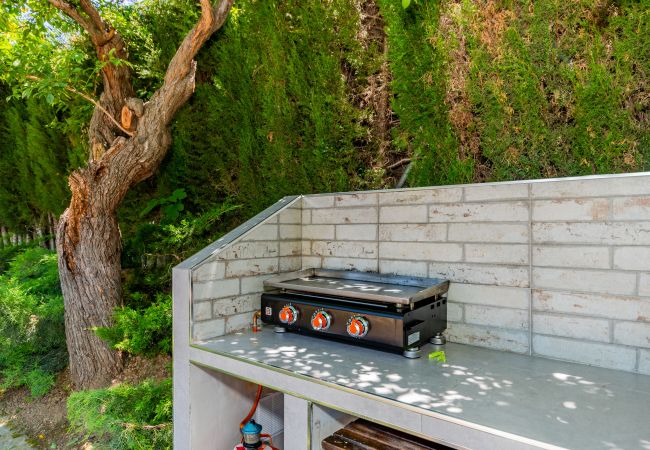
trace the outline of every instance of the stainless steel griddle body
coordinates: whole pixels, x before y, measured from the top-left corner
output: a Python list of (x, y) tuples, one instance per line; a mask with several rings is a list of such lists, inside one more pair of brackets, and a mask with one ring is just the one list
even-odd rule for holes
[[(446, 280), (388, 275), (364, 272), (317, 269), (309, 269), (277, 276), (264, 282), (267, 292), (262, 295), (262, 322), (276, 325), (281, 329), (349, 342), (413, 356), (412, 350), (422, 345), (446, 329), (447, 321), (447, 303), (446, 294), (450, 283)], [(350, 326), (355, 319), (365, 331), (356, 335), (350, 334)], [(327, 318), (327, 326), (320, 329), (314, 326), (314, 319), (319, 312), (321, 319)], [(291, 308), (292, 324), (282, 320), (284, 308)]]

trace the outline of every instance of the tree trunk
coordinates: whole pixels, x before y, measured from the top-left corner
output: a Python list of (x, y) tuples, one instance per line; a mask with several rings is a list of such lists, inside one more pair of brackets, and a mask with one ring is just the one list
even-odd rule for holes
[[(70, 210), (67, 210), (60, 219), (57, 231), (58, 263), (65, 308), (65, 327), (70, 366), (71, 377), (77, 387), (84, 388), (96, 388), (106, 385), (119, 373), (123, 366), (123, 359), (120, 353), (114, 351), (94, 333), (93, 328), (110, 326), (113, 310), (121, 304), (122, 298), (120, 260), (121, 242), (116, 213), (107, 212), (96, 215), (87, 214), (78, 218), (78, 244), (71, 249), (64, 251), (61, 247), (66, 241), (65, 233), (70, 221)], [(70, 268), (67, 263), (74, 259), (74, 267)]]
[[(74, 171), (68, 179), (72, 195), (70, 205), (62, 215), (56, 228), (56, 242), (59, 269), (65, 307), (65, 324), (72, 382), (80, 390), (106, 385), (123, 367), (123, 357), (95, 335), (92, 328), (110, 326), (114, 308), (121, 304), (121, 241), (116, 212), (124, 197), (131, 187), (152, 175), (161, 163), (171, 143), (170, 124), (175, 114), (193, 93), (196, 67), (193, 59), (210, 36), (224, 24), (234, 0), (200, 0), (201, 18), (179, 46), (166, 71), (163, 84), (146, 103), (134, 98), (129, 64), (109, 64), (109, 55), (126, 61), (127, 55), (125, 43), (119, 33), (101, 18), (98, 11), (90, 0), (79, 0), (74, 3), (64, 0), (48, 0), (51, 4), (62, 11), (79, 24), (89, 33), (99, 60), (106, 63), (102, 66), (103, 90), (89, 125), (90, 160), (87, 167)], [(124, 106), (132, 107), (136, 118), (127, 129), (118, 124)]]

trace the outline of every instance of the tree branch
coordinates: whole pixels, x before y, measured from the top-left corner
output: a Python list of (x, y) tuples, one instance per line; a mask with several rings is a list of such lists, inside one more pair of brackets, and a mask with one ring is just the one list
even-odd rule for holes
[[(124, 128), (123, 128), (119, 122), (104, 108), (94, 99), (88, 95), (80, 91), (79, 91), (66, 84), (65, 89), (70, 92), (76, 94), (80, 96), (94, 105), (94, 107), (98, 109), (106, 115), (119, 129), (130, 137), (135, 135)], [(27, 75), (26, 78), (31, 80), (38, 81), (42, 81), (42, 79), (36, 76), (31, 75)]]

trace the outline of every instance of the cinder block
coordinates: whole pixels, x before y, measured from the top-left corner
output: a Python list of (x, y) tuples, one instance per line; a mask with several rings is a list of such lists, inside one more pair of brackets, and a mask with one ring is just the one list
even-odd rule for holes
[(192, 302), (192, 316), (194, 321), (198, 321), (207, 320), (212, 318), (212, 301), (205, 301), (201, 302)]
[(631, 198), (617, 198), (613, 200), (613, 218), (616, 220), (650, 220), (650, 197), (633, 197)]
[(362, 225), (336, 225), (336, 239), (339, 240), (362, 241), (375, 241), (377, 238), (377, 225), (373, 224), (369, 225)]
[(622, 320), (643, 321), (650, 322), (650, 299), (602, 294), (594, 294), (537, 290), (533, 290), (533, 310), (565, 314), (576, 314)]
[(384, 224), (391, 223), (426, 223), (428, 220), (427, 205), (413, 205), (411, 206), (382, 206), (380, 209), (380, 223)]
[(239, 294), (239, 279), (223, 279), (225, 280), (220, 280), (205, 282), (195, 282), (192, 286), (192, 297), (193, 301), (197, 301), (211, 299), (227, 297)]
[(368, 224), (373, 223), (377, 223), (377, 207), (359, 207), (357, 208), (333, 208), (317, 209), (312, 211), (312, 224), (342, 224), (363, 223)]
[(289, 208), (280, 212), (279, 217), (279, 224), (301, 224), (301, 214), (302, 210), (299, 208)]
[(538, 288), (546, 288), (600, 293), (630, 295), (634, 294), (636, 289), (636, 275), (632, 273), (613, 271), (579, 270), (541, 268), (533, 268), (533, 287)]
[(261, 224), (254, 228), (242, 237), (242, 241), (270, 241), (277, 240), (278, 236), (278, 224)]
[(532, 253), (534, 266), (543, 267), (559, 267), (582, 268), (609, 268), (610, 264), (609, 251), (608, 247), (574, 246), (538, 246), (533, 246)]
[(307, 239), (314, 240), (318, 239), (323, 240), (331, 240), (335, 239), (335, 225), (304, 225), (302, 228), (302, 239)]
[(241, 241), (223, 249), (223, 250), (215, 255), (222, 260), (245, 259), (268, 257), (273, 257), (278, 256), (278, 251), (279, 245), (275, 237), (273, 241)]
[(528, 183), (498, 183), (500, 184), (484, 185), (474, 185), (465, 187), (465, 201), (496, 201), (516, 199), (524, 199), (528, 198)]
[(377, 203), (377, 193), (347, 193), (345, 194), (340, 194), (335, 196), (334, 205), (338, 207), (355, 206), (375, 206)]
[(312, 241), (311, 255), (342, 257), (377, 258), (377, 242), (355, 241)]
[(225, 333), (225, 318), (220, 318), (207, 321), (200, 322), (196, 322), (192, 324), (192, 332), (193, 340), (206, 340), (220, 336), (223, 336)]
[(311, 210), (309, 209), (303, 209), (301, 215), (301, 222), (303, 225), (307, 224), (311, 224)]
[(380, 259), (379, 262), (379, 272), (383, 274), (390, 274), (421, 277), (427, 277), (428, 273), (428, 266), (426, 262), (420, 261), (399, 261)]
[(528, 309), (530, 305), (530, 290), (523, 288), (500, 286), (489, 286), (477, 284), (458, 283), (452, 282), (449, 289), (448, 296), (449, 301), (481, 305), (521, 309)]
[(650, 273), (642, 273), (644, 274), (639, 274), (639, 295), (643, 296), (650, 297)]
[(268, 279), (276, 275), (277, 274), (269, 274), (265, 275), (261, 275), (249, 277), (241, 277), (241, 294), (247, 294), (263, 292), (264, 288), (263, 282)]
[(579, 244), (601, 244), (608, 245), (612, 243), (619, 245), (650, 245), (650, 222), (590, 222), (562, 223), (533, 223), (533, 241), (539, 243), (566, 243), (574, 245)]
[(580, 341), (563, 338), (539, 335), (533, 335), (533, 348), (534, 354), (547, 357), (603, 367), (621, 370), (633, 371), (636, 364), (636, 350), (631, 348), (608, 344)]
[(284, 240), (288, 240), (301, 239), (302, 225), (292, 225), (286, 224), (288, 225), (280, 225), (279, 230), (279, 235), (280, 239)]
[(234, 315), (226, 318), (225, 331), (227, 333), (231, 333), (248, 329), (252, 328), (252, 312), (247, 313)]
[(533, 313), (533, 329), (534, 333), (589, 340), (591, 341), (610, 342), (609, 321), (602, 319), (596, 319), (581, 317), (558, 315), (554, 315)]
[(567, 199), (561, 200), (557, 199), (555, 200), (542, 200), (533, 202), (532, 220), (538, 222), (580, 221), (605, 220), (608, 218), (609, 210), (609, 199)]
[(411, 242), (379, 242), (379, 254), (381, 259), (397, 259), (421, 261), (461, 261), (462, 257), (462, 244)]
[(212, 259), (205, 262), (200, 266), (197, 267), (192, 270), (192, 277), (193, 281), (206, 281), (222, 279), (225, 275), (225, 263)]
[(450, 322), (463, 322), (463, 305), (458, 303), (447, 302), (447, 320)]
[(303, 197), (303, 201), (302, 206), (303, 209), (320, 208), (328, 208), (334, 206), (334, 195), (308, 195)]
[(632, 322), (616, 322), (614, 325), (614, 342), (621, 344), (638, 347), (650, 348), (650, 323)]
[(436, 278), (445, 278), (455, 282), (505, 286), (528, 287), (529, 283), (529, 274), (528, 267), (516, 266), (503, 266), (476, 264), (436, 263), (431, 263), (429, 267), (429, 276)]
[(230, 278), (266, 274), (278, 271), (279, 265), (278, 258), (260, 258), (256, 259), (241, 259), (228, 261), (226, 264), (226, 277)]
[(450, 322), (446, 332), (449, 341), (458, 343), (471, 345), (505, 351), (520, 353), (527, 353), (529, 348), (528, 340), (529, 336), (527, 331), (521, 331), (493, 328), (461, 323)]
[(640, 373), (648, 375), (650, 375), (650, 351), (641, 349), (640, 351), (639, 349), (639, 363), (638, 368)]
[(286, 257), (280, 257), (279, 264), (279, 268), (280, 272), (290, 272), (300, 270), (302, 266), (302, 256), (288, 256)]
[(529, 258), (529, 249), (528, 245), (505, 244), (465, 244), (465, 261), (470, 262), (495, 263), (500, 264), (511, 264), (515, 265), (522, 264), (528, 264)]
[(380, 192), (379, 205), (404, 204), (419, 204), (438, 203), (457, 202), (461, 200), (462, 196), (462, 188), (454, 187), (447, 188), (441, 187), (442, 188), (420, 189), (397, 191)]
[(449, 224), (448, 241), (469, 242), (515, 243), (528, 243), (529, 231), (528, 224), (495, 224), (483, 223), (479, 224), (465, 223), (458, 223), (454, 224)]
[(646, 175), (625, 175), (613, 177), (586, 179), (543, 181), (531, 183), (532, 187), (532, 196), (535, 198), (572, 198), (591, 197), (624, 196), (628, 195), (632, 192), (641, 195), (650, 194), (650, 176)]
[(243, 313), (251, 314), (255, 310), (259, 309), (260, 305), (260, 294), (254, 294), (218, 300), (213, 302), (213, 313), (214, 317), (225, 317)]
[(311, 241), (307, 241), (303, 240), (301, 243), (302, 253), (303, 256), (307, 256), (311, 255)]
[(322, 258), (318, 256), (319, 257), (313, 256), (304, 256), (303, 254), (302, 261), (302, 269), (315, 268), (321, 268), (322, 266)]
[(630, 270), (650, 270), (650, 247), (640, 247), (626, 247), (614, 248), (614, 268)]
[(461, 203), (442, 205), (444, 204), (432, 205), (429, 209), (429, 221), (433, 223), (440, 222), (528, 222), (529, 218), (528, 205), (526, 202), (516, 201), (511, 202), (493, 203)]
[(379, 240), (396, 242), (400, 241), (413, 242), (425, 241), (426, 242), (440, 242), (446, 240), (447, 224), (379, 224)]
[(529, 324), (529, 314), (527, 310), (512, 309), (468, 304), (464, 307), (465, 313), (465, 322), (469, 324), (482, 325), (490, 327), (505, 328), (519, 330), (528, 330)]
[(365, 271), (378, 272), (378, 263), (377, 259), (348, 258), (328, 257), (324, 257), (322, 260), (322, 268), (337, 270), (350, 270)]
[(284, 256), (298, 256), (302, 255), (302, 241), (296, 240), (298, 241), (284, 241), (280, 242), (279, 249), (279, 256), (283, 257)]

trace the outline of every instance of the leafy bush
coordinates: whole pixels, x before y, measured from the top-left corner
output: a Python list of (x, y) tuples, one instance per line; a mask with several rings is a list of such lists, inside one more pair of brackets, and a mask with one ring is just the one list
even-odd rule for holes
[(171, 353), (172, 304), (170, 295), (163, 294), (156, 294), (156, 302), (141, 310), (137, 310), (127, 306), (116, 309), (114, 316), (115, 324), (111, 327), (99, 327), (94, 330), (99, 336), (107, 341), (115, 348), (133, 354), (151, 355), (161, 353)]
[(160, 382), (147, 381), (135, 386), (123, 384), (111, 388), (76, 392), (69, 397), (67, 404), (70, 426), (72, 431), (81, 435), (86, 439), (92, 439), (98, 448), (121, 449), (171, 449), (172, 443), (172, 385), (171, 378)]
[(63, 300), (59, 286), (56, 256), (53, 252), (40, 248), (27, 248), (17, 255), (9, 264), (8, 270), (0, 278), (0, 328), (0, 374), (3, 388), (25, 385), (29, 387), (33, 396), (44, 395), (54, 383), (55, 375), (67, 365), (67, 353), (65, 340)]

